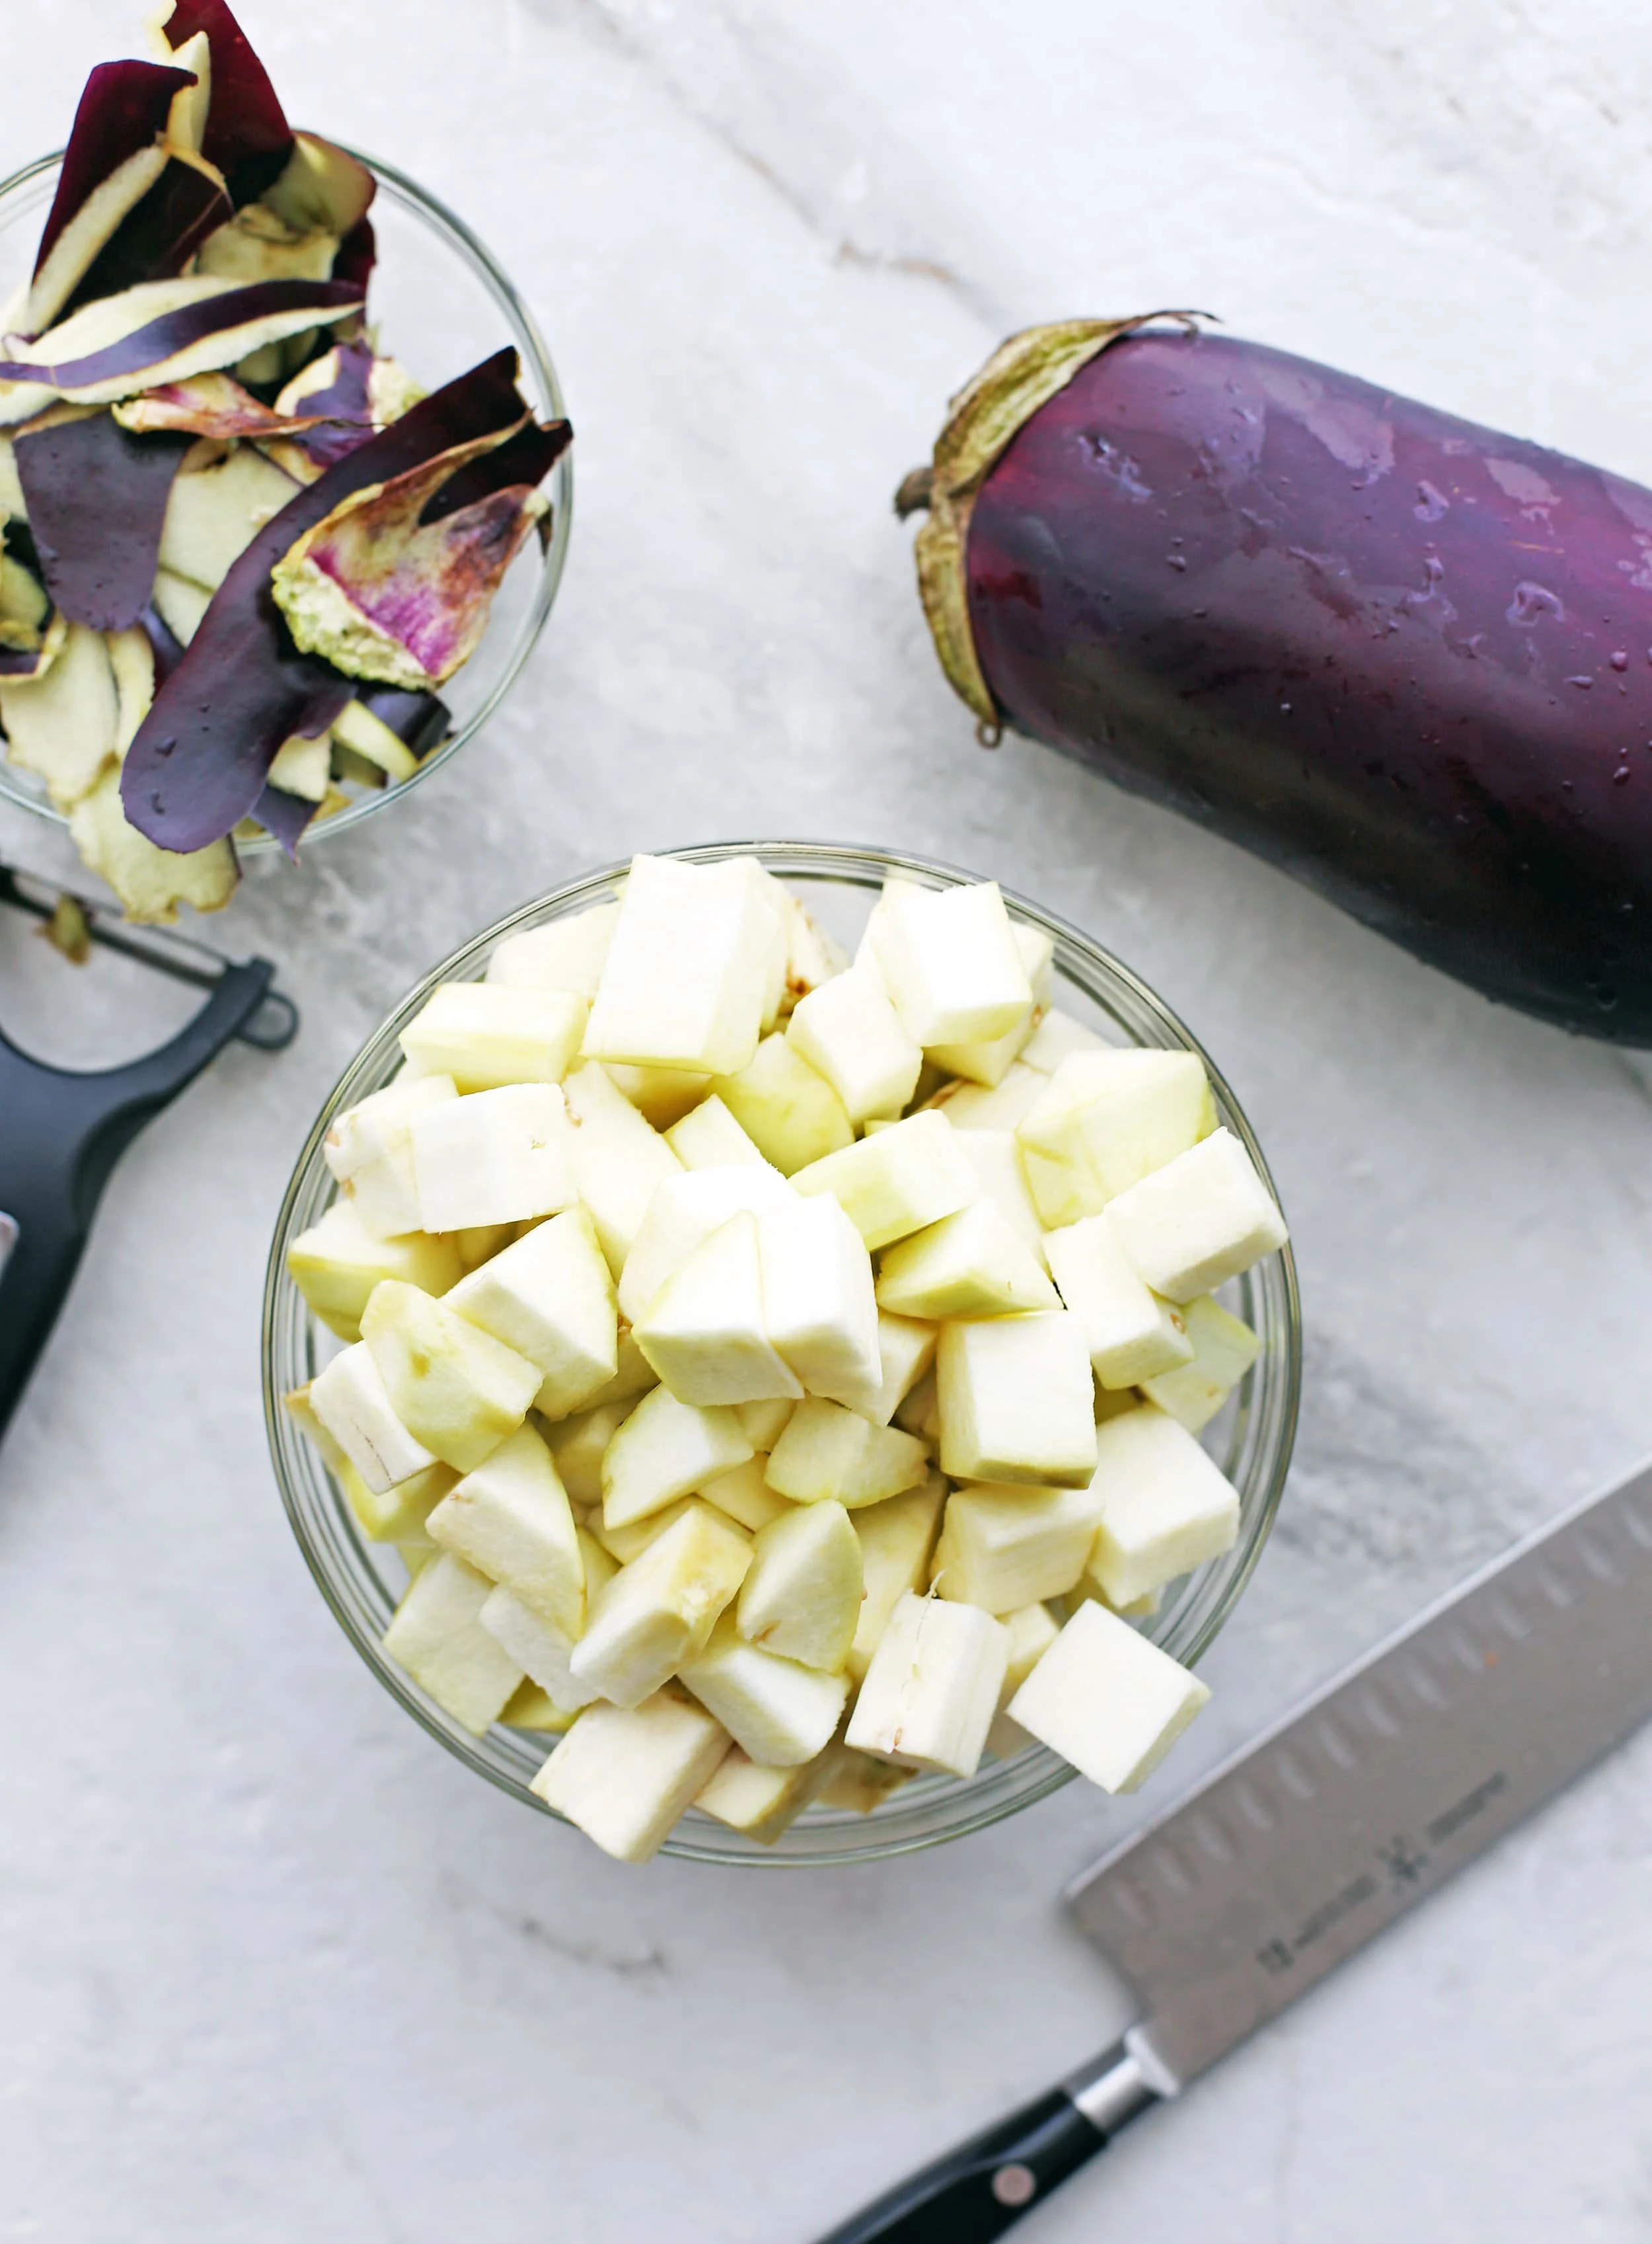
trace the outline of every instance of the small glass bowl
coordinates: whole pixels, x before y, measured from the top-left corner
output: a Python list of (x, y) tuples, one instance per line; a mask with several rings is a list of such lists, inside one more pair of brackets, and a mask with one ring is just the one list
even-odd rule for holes
[[(509, 343), (518, 353), (523, 392), (540, 421), (561, 416), (565, 410), (557, 375), (535, 319), (492, 254), (459, 219), (405, 174), (377, 159), (350, 150), (373, 173), (379, 187), (371, 211), (379, 255), (369, 288), (369, 314), (384, 348), (426, 389), (434, 389)], [(552, 510), (548, 542), (529, 538), (498, 590), (481, 645), (441, 693), (452, 716), (452, 729), (406, 780), (365, 790), (307, 830), (303, 846), (345, 831), (407, 793), (462, 750), (488, 722), (519, 675), (548, 618), (565, 566), (572, 525), (573, 486), (571, 453), (564, 452), (543, 486)], [(61, 164), (61, 152), (41, 159), (0, 183), (0, 305), (28, 278)], [(0, 797), (60, 826), (67, 824), (34, 775), (9, 764), (0, 745)], [(281, 849), (274, 838), (262, 834), (235, 841), (241, 856)]]
[[(403, 1061), (397, 1038), (440, 981), (481, 978), (499, 941), (608, 900), (625, 868), (614, 865), (523, 907), (458, 950), (405, 997), (347, 1070), (320, 1112), (300, 1155), (280, 1213), (267, 1274), (263, 1328), (264, 1408), (274, 1470), (294, 1531), (319, 1586), (351, 1641), (387, 1690), (457, 1757), (511, 1795), (550, 1815), (527, 1786), (556, 1740), (497, 1726), (478, 1740), (436, 1705), (382, 1649), (381, 1639), (404, 1583), (395, 1551), (363, 1539), (341, 1490), (282, 1406), (283, 1394), (309, 1380), (338, 1344), (315, 1319), (285, 1271), (289, 1246), (335, 1196), (321, 1151), (325, 1133), (341, 1111), (387, 1084)], [(1181, 1661), (1195, 1662), (1230, 1614), (1262, 1552), (1283, 1490), (1297, 1426), (1301, 1367), (1300, 1311), (1294, 1263), (1289, 1247), (1263, 1261), (1228, 1290), (1234, 1307), (1261, 1336), (1259, 1360), (1203, 1438), (1241, 1496), (1241, 1527), (1235, 1549), (1173, 1586), (1144, 1632)], [(1053, 1753), (1037, 1746), (1005, 1762), (988, 1761), (974, 1777), (917, 1776), (870, 1814), (813, 1806), (770, 1848), (691, 1810), (666, 1845), (667, 1854), (710, 1863), (777, 1866), (877, 1860), (958, 1837), (1024, 1808), (1067, 1782), (1075, 1772)], [(1268, 1176), (1260, 1149), (1233, 1095), (1189, 1031), (1141, 982), (1087, 936), (1032, 902), (1006, 891), (1011, 915), (1048, 934), (1055, 946), (1056, 1001), (1112, 1043), (1197, 1051), (1209, 1066), (1220, 1115)], [(670, 853), (693, 863), (749, 854), (795, 889), (813, 916), (851, 948), (890, 875), (938, 889), (981, 876), (892, 851), (778, 842), (698, 846)]]

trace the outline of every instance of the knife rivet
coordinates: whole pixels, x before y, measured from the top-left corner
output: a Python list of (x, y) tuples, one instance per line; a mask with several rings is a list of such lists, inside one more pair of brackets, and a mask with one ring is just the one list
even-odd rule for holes
[(1002, 2205), (1011, 2207), (1023, 2207), (1032, 2200), (1037, 2190), (1037, 2178), (1030, 2168), (1021, 2164), (1011, 2164), (999, 2168), (992, 2176), (992, 2187), (993, 2197)]

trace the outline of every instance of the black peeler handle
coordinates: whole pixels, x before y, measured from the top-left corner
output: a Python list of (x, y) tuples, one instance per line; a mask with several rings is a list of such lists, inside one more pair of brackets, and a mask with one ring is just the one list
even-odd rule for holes
[(251, 1020), (267, 999), (274, 971), (269, 962), (258, 959), (225, 968), (207, 1001), (179, 1034), (155, 1051), (125, 1066), (97, 1073), (53, 1068), (21, 1051), (0, 1031), (0, 1212), (17, 1226), (16, 1243), (0, 1266), (0, 1437), (3, 1433), (69, 1290), (102, 1191), (120, 1155), (151, 1119), (166, 1106)]

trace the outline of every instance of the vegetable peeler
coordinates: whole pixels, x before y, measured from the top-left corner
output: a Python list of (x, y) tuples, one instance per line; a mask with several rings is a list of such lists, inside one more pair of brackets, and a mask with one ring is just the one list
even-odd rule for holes
[(232, 1039), (272, 1053), (289, 1045), (299, 1026), (296, 1006), (274, 986), (274, 967), (262, 957), (232, 963), (202, 943), (169, 929), (130, 928), (89, 900), (60, 891), (0, 862), (0, 901), (43, 922), (68, 956), (84, 958), (87, 941), (211, 993), (190, 1022), (159, 1049), (128, 1064), (99, 1071), (71, 1071), (47, 1065), (23, 1051), (0, 1030), (0, 1437), (5, 1430), (69, 1291), (101, 1193), (121, 1153)]

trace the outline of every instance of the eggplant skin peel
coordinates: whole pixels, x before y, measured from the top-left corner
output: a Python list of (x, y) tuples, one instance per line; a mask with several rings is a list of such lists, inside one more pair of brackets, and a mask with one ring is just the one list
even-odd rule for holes
[(917, 543), (920, 587), (943, 666), (991, 738), (1006, 726), (1070, 753), (1121, 785), (1190, 816), (1279, 866), (1418, 956), (1494, 998), (1571, 1031), (1641, 1046), (1652, 1045), (1652, 490), (1285, 354), (1198, 328), (1136, 321), (1073, 321), (1012, 337), (956, 400), (930, 470), (907, 480), (897, 505), (931, 509)]

